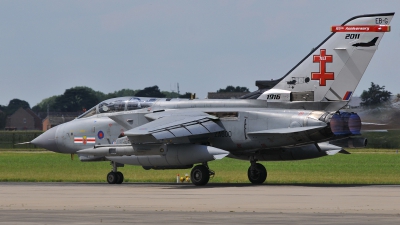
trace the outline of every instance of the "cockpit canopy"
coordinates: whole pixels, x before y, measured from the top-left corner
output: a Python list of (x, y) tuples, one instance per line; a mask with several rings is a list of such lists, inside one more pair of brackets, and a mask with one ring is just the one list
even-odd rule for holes
[(138, 109), (151, 107), (156, 101), (164, 101), (179, 100), (177, 99), (156, 98), (140, 97), (118, 97), (120, 98), (115, 98), (106, 100), (100, 103), (84, 113), (78, 117), (78, 119), (83, 118), (89, 117), (97, 114), (106, 113), (110, 113), (122, 111), (136, 110)]

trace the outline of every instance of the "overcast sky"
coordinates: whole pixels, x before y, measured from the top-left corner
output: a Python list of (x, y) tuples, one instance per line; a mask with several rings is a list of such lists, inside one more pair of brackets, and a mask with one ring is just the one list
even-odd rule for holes
[(66, 89), (77, 86), (85, 86), (107, 93), (125, 88), (138, 89), (155, 85), (166, 91), (176, 90), (176, 83), (179, 83), (181, 93), (194, 91), (200, 99), (205, 98), (208, 92), (213, 92), (228, 85), (248, 87), (252, 91), (256, 90), (255, 81), (281, 78), (311, 50), (329, 35), (331, 26), (341, 24), (353, 16), (372, 13), (397, 12), (391, 23), (392, 31), (385, 34), (381, 43), (355, 93), (357, 95), (369, 87), (371, 81), (384, 86), (394, 94), (399, 93), (400, 73), (400, 1), (347, 1), (323, 1), (319, 0), (287, 1), (146, 1), (40, 1), (0, 0), (0, 105), (7, 105), (11, 99), (16, 98), (28, 101), (32, 107), (45, 98), (63, 93)]

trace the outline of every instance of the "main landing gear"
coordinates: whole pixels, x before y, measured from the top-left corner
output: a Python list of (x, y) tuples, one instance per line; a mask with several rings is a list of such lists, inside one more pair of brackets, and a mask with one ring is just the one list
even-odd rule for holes
[(213, 177), (215, 174), (215, 172), (209, 169), (208, 164), (206, 163), (201, 164), (203, 165), (198, 165), (194, 167), (191, 171), (191, 180), (193, 184), (197, 186), (201, 186), (206, 185), (209, 181), (210, 177)]
[(113, 167), (112, 171), (107, 174), (107, 182), (110, 184), (121, 184), (123, 182), (124, 178), (123, 174), (121, 172), (117, 171), (117, 167), (122, 167), (125, 165), (111, 161), (110, 163)]
[(266, 180), (267, 176), (267, 171), (265, 167), (261, 164), (260, 163), (256, 163), (257, 160), (253, 158), (250, 161), (251, 165), (248, 170), (248, 178), (251, 183), (256, 184), (261, 184)]

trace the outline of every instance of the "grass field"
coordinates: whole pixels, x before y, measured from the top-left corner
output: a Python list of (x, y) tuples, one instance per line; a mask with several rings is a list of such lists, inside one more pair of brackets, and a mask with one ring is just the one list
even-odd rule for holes
[[(268, 171), (267, 183), (280, 184), (297, 184), (301, 183), (314, 184), (400, 184), (400, 154), (396, 154), (396, 150), (381, 150), (367, 149), (352, 151), (351, 155), (340, 154), (314, 159), (299, 161), (277, 162), (262, 162), (266, 167)], [(84, 163), (79, 161), (78, 157), (71, 161), (70, 155), (53, 153), (46, 151), (26, 152), (0, 151), (0, 181), (60, 182), (105, 182), (106, 174), (112, 169), (108, 162), (98, 162)], [(209, 182), (220, 183), (249, 183), (247, 176), (247, 170), (250, 162), (225, 158), (225, 159), (208, 163), (210, 167), (217, 175)], [(190, 174), (190, 170), (151, 170), (147, 171), (138, 166), (127, 165), (119, 169), (125, 175), (125, 182), (175, 182), (177, 174)]]

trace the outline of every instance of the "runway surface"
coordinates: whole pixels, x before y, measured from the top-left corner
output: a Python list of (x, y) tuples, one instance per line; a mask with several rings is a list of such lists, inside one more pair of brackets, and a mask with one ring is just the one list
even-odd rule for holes
[(333, 185), (329, 186), (295, 185), (265, 185), (255, 186), (248, 184), (209, 184), (204, 187), (196, 187), (190, 184), (157, 184), (127, 183), (120, 185), (112, 185), (101, 183), (0, 183), (0, 224), (146, 224), (250, 224), (364, 224), (400, 224), (400, 186), (396, 185), (372, 186), (353, 186)]

